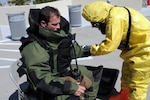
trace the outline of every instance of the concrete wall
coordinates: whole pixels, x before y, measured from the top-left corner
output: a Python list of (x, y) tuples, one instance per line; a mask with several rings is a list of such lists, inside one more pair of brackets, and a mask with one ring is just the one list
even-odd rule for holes
[[(138, 3), (137, 0), (109, 0), (111, 4), (115, 5), (124, 6), (130, 7), (136, 9), (137, 10), (141, 10), (142, 6), (142, 0), (138, 0)], [(89, 3), (97, 1), (108, 1), (106, 0), (72, 0), (72, 4), (81, 4), (83, 6), (87, 3)]]
[(64, 15), (68, 15), (68, 5), (72, 5), (72, 0), (58, 0), (58, 1), (47, 3), (38, 4), (37, 3), (36, 8), (42, 8), (46, 6), (50, 6), (55, 7), (60, 11), (61, 15), (66, 16)]
[(10, 13), (24, 11), (25, 13), (25, 19), (27, 26), (28, 24), (28, 16), (30, 8), (41, 8), (48, 5), (51, 6), (55, 7), (59, 9), (62, 15), (68, 15), (68, 10), (67, 6), (72, 4), (72, 1), (70, 0), (59, 0), (55, 2), (45, 3), (34, 5), (30, 5), (16, 6), (12, 6), (0, 7), (0, 25), (7, 25), (9, 24), (8, 19), (7, 13)]
[(82, 9), (83, 8), (85, 4), (91, 3), (97, 1), (107, 1), (105, 0), (72, 0), (72, 4), (74, 5), (81, 4), (82, 5)]
[(81, 6), (81, 11), (83, 8), (85, 4), (86, 6), (86, 4), (98, 1), (108, 1), (106, 0), (72, 0), (72, 4), (75, 5), (76, 5), (80, 4)]
[[(47, 5), (55, 7), (59, 9), (61, 14), (64, 16), (66, 16), (67, 15), (68, 17), (68, 5), (75, 5), (80, 4), (82, 5), (82, 9), (85, 4), (97, 1), (100, 1), (98, 0), (58, 0), (58, 1), (47, 3), (40, 4), (34, 5), (17, 6), (12, 6), (0, 7), (0, 25), (9, 25), (7, 13), (10, 13), (20, 11), (24, 11), (25, 13), (25, 19), (27, 26), (28, 24), (28, 19), (29, 9), (32, 8), (41, 8)], [(138, 0), (138, 3), (137, 0), (111, 0), (111, 3), (115, 5), (126, 6), (134, 8), (138, 10), (140, 10), (142, 6), (142, 0)], [(103, 0), (101, 1), (105, 1), (107, 0)]]
[(142, 6), (142, 0), (111, 0), (111, 4), (116, 5), (129, 7), (133, 8), (137, 10), (141, 10)]
[(9, 6), (11, 7), (8, 6), (4, 7), (0, 7), (0, 25), (8, 25), (9, 24), (8, 19), (8, 18), (7, 14), (10, 13), (18, 12), (23, 11), (25, 12), (25, 20), (27, 20), (28, 16), (27, 18), (28, 14), (30, 8), (34, 8), (37, 6), (33, 5), (31, 6)]
[(0, 30), (0, 40), (2, 40), (2, 36), (1, 29)]

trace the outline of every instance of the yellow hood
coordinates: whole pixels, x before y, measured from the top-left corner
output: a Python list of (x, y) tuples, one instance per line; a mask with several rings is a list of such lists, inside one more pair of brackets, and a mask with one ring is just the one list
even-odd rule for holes
[(82, 12), (82, 16), (88, 21), (93, 22), (105, 22), (105, 20), (107, 17), (111, 8), (114, 6), (102, 1), (97, 1), (99, 2), (94, 2), (90, 4), (85, 5)]

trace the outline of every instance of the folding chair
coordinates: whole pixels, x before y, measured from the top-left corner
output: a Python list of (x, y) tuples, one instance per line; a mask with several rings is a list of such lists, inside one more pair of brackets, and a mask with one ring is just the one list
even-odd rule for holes
[(9, 74), (11, 79), (16, 86), (18, 91), (18, 100), (22, 100), (24, 96), (24, 93), (20, 87), (20, 83), (19, 85), (20, 80), (23, 75), (22, 73), (22, 75), (18, 73), (18, 70), (19, 68), (22, 64), (21, 60), (17, 60), (17, 61), (13, 63), (10, 67), (10, 69)]
[(114, 87), (115, 87), (115, 84), (117, 80), (119, 74), (119, 70), (118, 69), (104, 68), (103, 69), (102, 77), (100, 82), (99, 89), (97, 97), (98, 98), (102, 100), (108, 100), (110, 96), (118, 94), (118, 93)]

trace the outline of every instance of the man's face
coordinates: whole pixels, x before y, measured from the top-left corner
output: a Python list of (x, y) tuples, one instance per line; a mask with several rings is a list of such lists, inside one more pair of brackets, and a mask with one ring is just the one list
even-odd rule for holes
[(48, 23), (47, 28), (48, 28), (54, 31), (58, 31), (60, 28), (60, 17), (53, 15), (55, 16), (51, 16)]
[(44, 27), (46, 27), (53, 31), (59, 31), (60, 29), (60, 16), (52, 15), (54, 16), (51, 16), (48, 23), (46, 23), (46, 22), (42, 20), (41, 22), (41, 26)]

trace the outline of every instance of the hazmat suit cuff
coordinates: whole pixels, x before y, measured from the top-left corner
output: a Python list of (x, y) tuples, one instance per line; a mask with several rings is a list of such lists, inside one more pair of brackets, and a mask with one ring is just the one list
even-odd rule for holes
[(97, 56), (103, 53), (98, 49), (100, 48), (99, 44), (95, 44), (91, 46), (90, 51), (92, 56)]

